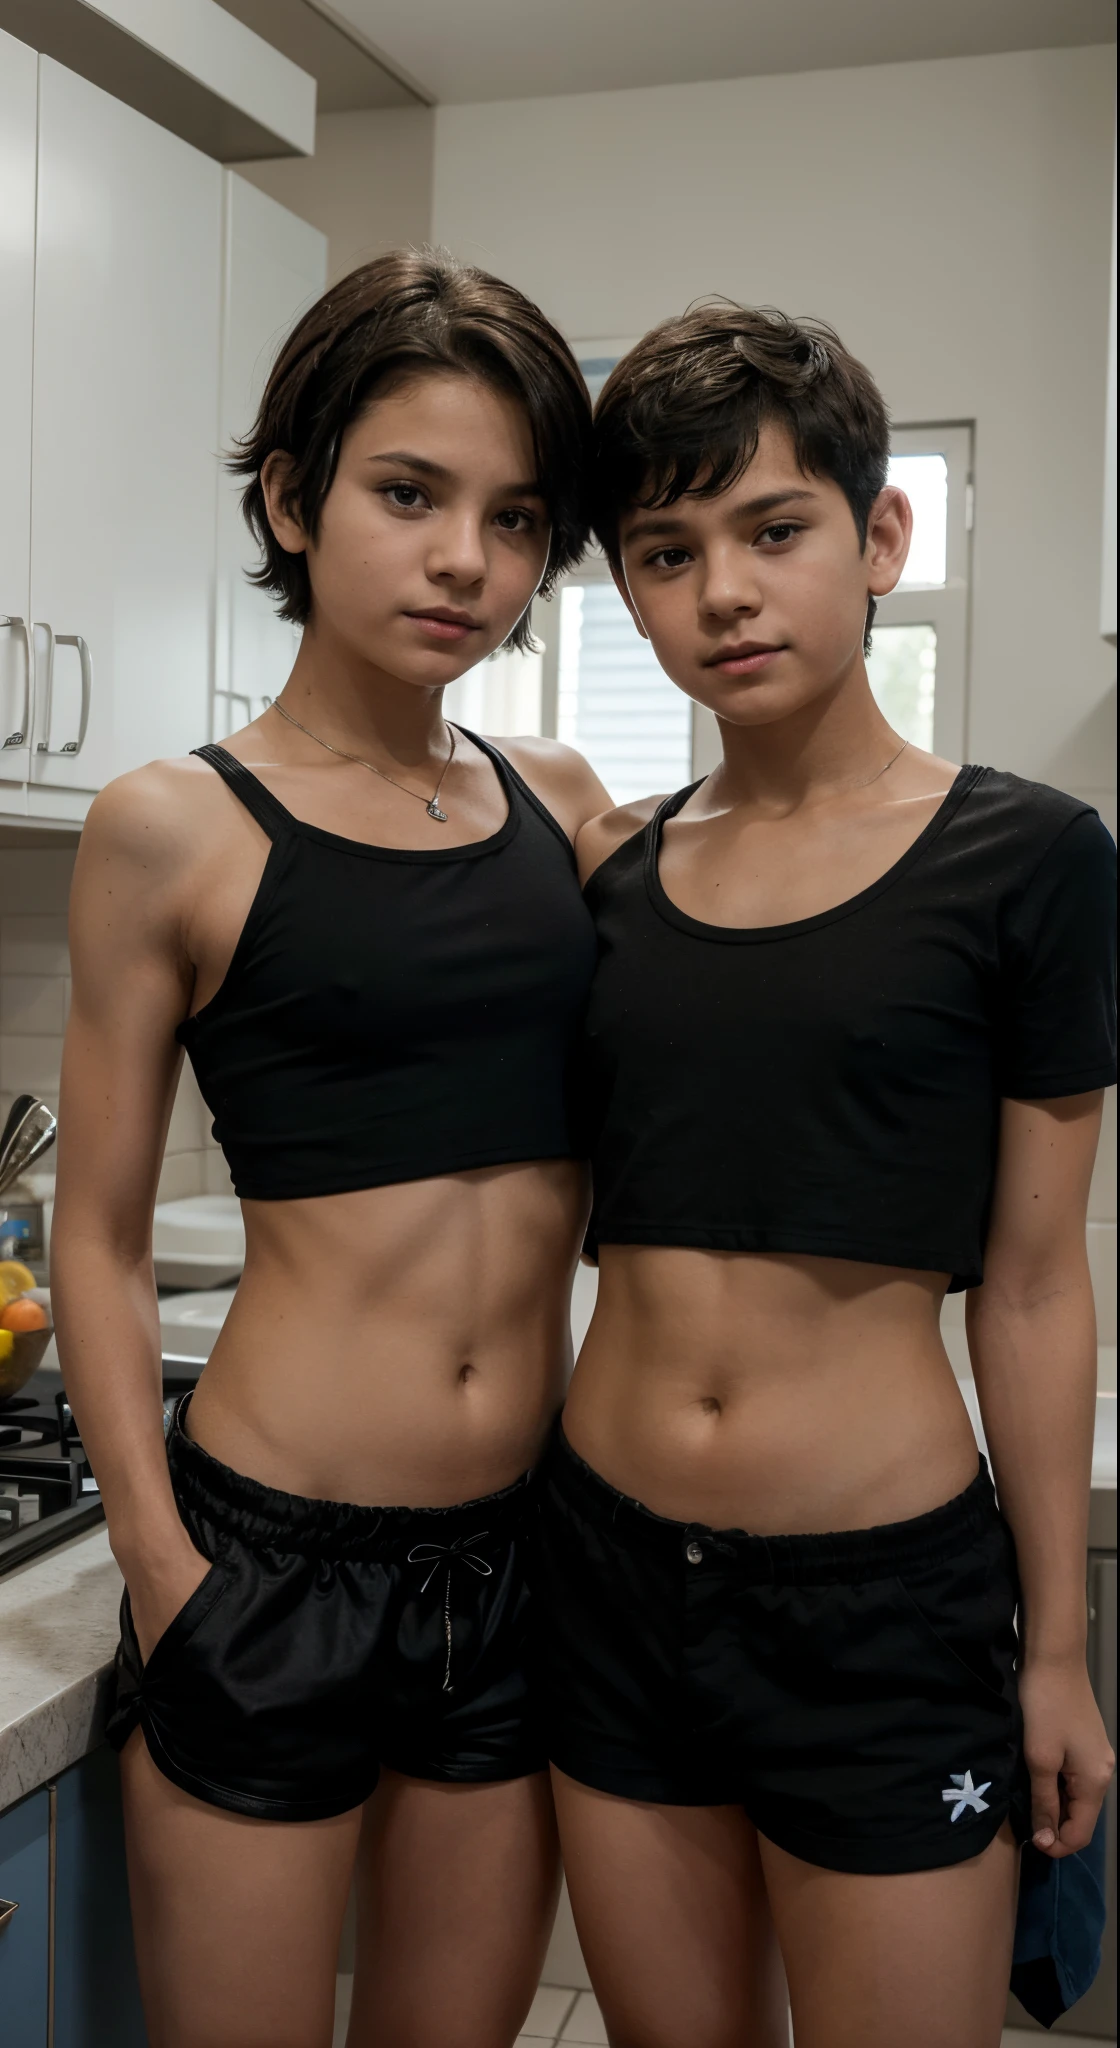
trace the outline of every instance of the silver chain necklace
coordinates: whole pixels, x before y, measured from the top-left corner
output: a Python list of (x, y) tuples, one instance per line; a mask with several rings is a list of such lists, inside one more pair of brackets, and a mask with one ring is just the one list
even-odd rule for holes
[(274, 699), (272, 706), (284, 719), (326, 750), (362, 766), (382, 779), (424, 804), (427, 815), (435, 822), (448, 823), (448, 814), (440, 807), (439, 800), (441, 790), (455, 755), (456, 747), (456, 729), (448, 723), (450, 750), (435, 789), (430, 799), (411, 789), (374, 764), (355, 754), (334, 745), (312, 732), (289, 712), (278, 699)]
[(910, 744), (909, 740), (905, 739), (895, 754), (877, 771), (863, 782), (849, 786), (855, 788), (868, 787), (875, 781), (881, 778), (895, 763)]

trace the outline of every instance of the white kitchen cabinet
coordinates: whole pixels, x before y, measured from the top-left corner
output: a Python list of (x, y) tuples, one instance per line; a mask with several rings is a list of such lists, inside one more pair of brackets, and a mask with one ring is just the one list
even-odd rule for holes
[(243, 577), (254, 551), (221, 457), (251, 422), (274, 354), (296, 316), (325, 288), (326, 238), (219, 164), (63, 66), (0, 31), (0, 465), (0, 818), (79, 823), (104, 782), (152, 758), (180, 755), (251, 716), (283, 686), (299, 637)]
[(29, 760), (30, 690), (28, 626), (30, 578), (31, 428), (37, 110), (37, 59), (34, 51), (0, 31), (0, 246), (4, 278), (0, 292), (0, 814), (24, 815)]
[[(326, 288), (327, 238), (233, 172), (225, 173), (225, 234), (221, 374), (221, 446), (225, 452), (252, 425), (273, 359), (297, 318)], [(223, 471), (218, 492), (214, 737), (221, 738), (260, 713), (265, 701), (279, 693), (292, 666), (299, 639), (299, 630), (278, 620), (272, 600), (245, 579), (245, 568), (257, 565), (256, 550), (240, 510), (241, 482)]]
[(222, 241), (222, 169), (213, 161), (47, 57), (40, 58), (31, 497), (31, 603), (34, 622), (35, 712), (27, 809), (32, 817), (80, 818), (104, 781), (155, 756), (184, 753), (209, 735)]

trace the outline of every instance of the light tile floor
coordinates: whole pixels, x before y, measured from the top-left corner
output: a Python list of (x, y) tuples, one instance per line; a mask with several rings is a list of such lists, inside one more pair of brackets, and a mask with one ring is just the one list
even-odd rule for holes
[[(537, 1993), (516, 2048), (578, 2048), (604, 2048), (608, 2038), (603, 2018), (592, 1992), (543, 1984)], [(347, 1975), (338, 1978), (334, 2048), (345, 2048), (346, 2026), (349, 2012), (351, 1980)], [(1037, 2048), (1041, 2035), (1018, 2029), (1007, 2029), (1003, 2037), (1003, 2048)], [(1063, 2034), (1060, 2038), (1064, 2048), (1116, 2048), (1116, 2044)]]

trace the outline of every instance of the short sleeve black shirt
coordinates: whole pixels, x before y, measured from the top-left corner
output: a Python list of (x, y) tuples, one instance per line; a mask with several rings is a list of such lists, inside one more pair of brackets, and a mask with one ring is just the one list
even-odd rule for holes
[(1003, 772), (965, 766), (933, 819), (904, 857), (871, 887), (836, 908), (791, 924), (743, 930), (708, 925), (683, 914), (663, 893), (657, 869), (662, 828), (692, 791), (670, 797), (644, 832), (624, 843), (591, 877), (585, 894), (598, 929), (599, 959), (586, 1025), (585, 1070), (595, 1188), (589, 1248), (599, 1242), (814, 1254), (949, 1273), (957, 1289), (981, 1281), (1002, 1097), (1049, 1098), (1096, 1090), (1115, 1080), (1115, 847), (1095, 811), (1078, 800)]

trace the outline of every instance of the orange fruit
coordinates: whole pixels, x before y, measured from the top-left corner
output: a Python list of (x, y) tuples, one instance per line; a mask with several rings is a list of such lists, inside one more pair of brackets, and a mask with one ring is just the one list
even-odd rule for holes
[(0, 1261), (0, 1305), (4, 1305), (36, 1284), (34, 1275), (26, 1265), (19, 1261), (13, 1259)]
[(42, 1330), (49, 1327), (49, 1318), (40, 1304), (22, 1297), (18, 1297), (6, 1305), (0, 1315), (0, 1329), (15, 1332), (29, 1332)]

